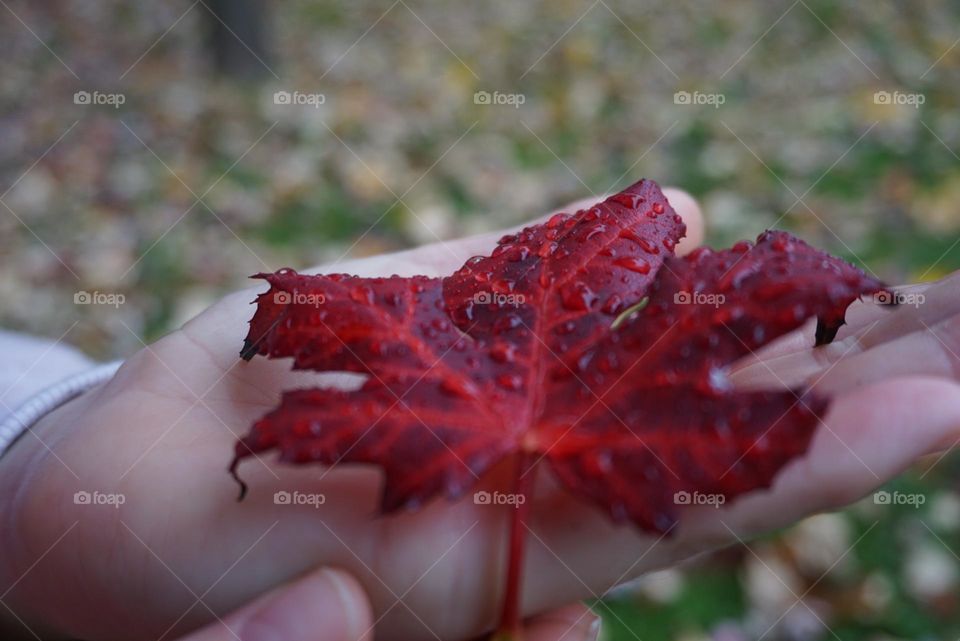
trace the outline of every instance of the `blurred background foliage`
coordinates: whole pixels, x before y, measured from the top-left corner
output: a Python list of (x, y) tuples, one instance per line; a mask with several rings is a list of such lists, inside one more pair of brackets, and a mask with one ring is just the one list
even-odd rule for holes
[[(258, 271), (335, 261), (516, 224), (578, 198), (618, 189), (643, 176), (688, 189), (704, 203), (711, 244), (722, 245), (770, 227), (787, 228), (893, 282), (935, 279), (960, 266), (960, 45), (960, 6), (950, 2), (825, 0), (638, 3), (621, 0), (493, 0), (455, 3), (294, 0), (260, 5), (262, 16), (235, 22), (231, 10), (254, 3), (179, 0), (155, 3), (8, 0), (0, 14), (5, 54), (0, 62), (0, 293), (2, 326), (65, 339), (99, 358), (123, 356), (181, 323)], [(902, 478), (893, 489), (922, 493), (923, 506), (879, 506), (869, 499), (840, 515), (824, 515), (750, 545), (715, 554), (689, 567), (654, 574), (598, 604), (613, 640), (945, 639), (960, 636), (956, 591), (960, 544), (960, 502), (954, 490), (958, 462), (948, 459)], [(121, 308), (72, 304), (79, 290), (124, 294)], [(76, 91), (124, 94), (122, 106), (74, 104)], [(321, 106), (274, 103), (276, 91), (324, 94)], [(523, 95), (519, 106), (476, 104), (477, 91)], [(676, 104), (675, 92), (722, 96), (723, 104)], [(922, 97), (922, 104), (877, 104), (877, 91)]]

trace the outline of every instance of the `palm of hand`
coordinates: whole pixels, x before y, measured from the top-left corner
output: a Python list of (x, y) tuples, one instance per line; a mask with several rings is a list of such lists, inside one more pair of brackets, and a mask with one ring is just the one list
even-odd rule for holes
[[(287, 363), (257, 359), (245, 364), (236, 356), (254, 294), (249, 290), (228, 296), (182, 328), (132, 357), (110, 383), (47, 416), (35, 429), (39, 442), (13, 449), (0, 480), (29, 489), (17, 493), (9, 513), (18, 515), (8, 543), (23, 566), (8, 567), (15, 611), (43, 624), (32, 628), (88, 638), (155, 638), (192, 629), (269, 588), (322, 563), (346, 568), (359, 579), (371, 600), (384, 639), (468, 638), (492, 626), (499, 600), (499, 564), (509, 507), (437, 502), (416, 513), (377, 519), (375, 514), (381, 479), (374, 469), (279, 466), (259, 459), (244, 464), (243, 475), (253, 490), (244, 503), (235, 502), (237, 487), (225, 472), (236, 438), (277, 402), (280, 391), (301, 385), (308, 374), (290, 372)], [(694, 554), (855, 500), (927, 452), (949, 444), (960, 421), (960, 397), (954, 382), (916, 376), (861, 386), (844, 353), (834, 349), (839, 365), (811, 352), (799, 333), (746, 365), (741, 374), (746, 383), (773, 385), (795, 378), (829, 381), (832, 393), (841, 391), (807, 457), (788, 466), (771, 492), (756, 493), (723, 509), (691, 508), (674, 537), (659, 540), (609, 523), (603, 514), (564, 495), (545, 474), (539, 477), (523, 601), (530, 614), (601, 593), (612, 585)], [(490, 249), (491, 236), (341, 265), (339, 270), (362, 274), (445, 274), (470, 255)], [(124, 494), (122, 507), (74, 504), (74, 491)], [(274, 492), (296, 491), (325, 497), (324, 506), (275, 504)], [(887, 336), (875, 350), (904, 339), (905, 329), (886, 318)], [(861, 332), (876, 321), (868, 312), (849, 334)], [(483, 486), (498, 487), (499, 469), (483, 480)], [(954, 316), (947, 303), (933, 322)], [(916, 407), (925, 407), (925, 418), (916, 416)]]

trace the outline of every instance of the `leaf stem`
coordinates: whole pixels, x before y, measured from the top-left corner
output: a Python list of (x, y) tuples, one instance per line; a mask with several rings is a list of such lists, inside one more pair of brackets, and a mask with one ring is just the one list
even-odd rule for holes
[(522, 641), (522, 614), (521, 601), (523, 570), (525, 556), (526, 532), (526, 523), (530, 513), (536, 469), (533, 453), (524, 451), (517, 456), (516, 475), (514, 482), (514, 497), (515, 501), (511, 517), (508, 554), (509, 554), (502, 611), (499, 626), (493, 638), (497, 641)]

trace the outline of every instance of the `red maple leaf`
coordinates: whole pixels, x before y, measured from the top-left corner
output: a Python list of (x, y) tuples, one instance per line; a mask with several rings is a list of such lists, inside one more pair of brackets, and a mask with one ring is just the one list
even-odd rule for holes
[[(604, 507), (616, 521), (628, 520), (649, 531), (670, 532), (677, 520), (678, 504), (696, 493), (732, 498), (769, 485), (782, 465), (805, 451), (828, 401), (800, 390), (746, 391), (734, 389), (723, 368), (812, 318), (819, 318), (817, 342), (831, 341), (853, 299), (883, 289), (881, 282), (783, 232), (769, 232), (722, 252), (702, 248), (681, 259), (672, 252), (686, 229), (654, 182), (641, 181), (601, 203), (570, 216), (562, 214), (502, 239), (489, 257), (474, 257), (448, 278), (363, 278), (340, 274), (307, 276), (289, 270), (257, 275), (271, 285), (259, 298), (242, 356), (292, 357), (294, 369), (366, 373), (367, 380), (358, 390), (304, 389), (286, 392), (279, 407), (256, 422), (251, 433), (237, 445), (232, 471), (243, 457), (274, 448), (290, 463), (370, 463), (381, 467), (385, 476), (381, 509), (414, 508), (439, 495), (458, 499), (492, 466), (507, 457), (516, 458), (516, 493), (528, 494), (537, 465), (543, 461), (570, 492)], [(514, 517), (502, 630), (517, 630), (519, 584), (527, 500)]]

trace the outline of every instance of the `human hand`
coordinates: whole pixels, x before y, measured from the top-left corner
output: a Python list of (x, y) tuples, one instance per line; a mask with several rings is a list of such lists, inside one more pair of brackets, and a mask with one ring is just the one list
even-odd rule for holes
[[(229, 641), (233, 639), (248, 641), (356, 641), (371, 638), (374, 623), (372, 610), (365, 594), (354, 578), (341, 570), (322, 568), (268, 593), (236, 611), (178, 640), (183, 641)], [(585, 605), (575, 604), (529, 619), (522, 632), (526, 641), (597, 641), (600, 621)]]
[[(286, 363), (257, 359), (244, 365), (237, 357), (237, 337), (243, 337), (252, 293), (248, 290), (226, 298), (180, 330), (134, 356), (111, 382), (45, 418), (35, 429), (51, 451), (28, 441), (18, 444), (0, 467), (0, 483), (9, 489), (6, 584), (18, 583), (3, 600), (28, 624), (51, 637), (73, 635), (92, 639), (145, 638), (189, 630), (318, 565), (343, 568), (358, 580), (371, 605), (379, 639), (468, 638), (492, 627), (500, 594), (500, 559), (510, 508), (437, 501), (418, 512), (374, 519), (380, 480), (376, 470), (359, 468), (283, 467), (264, 462), (248, 463), (243, 475), (256, 490), (244, 503), (234, 503), (235, 487), (223, 471), (236, 437), (276, 403), (280, 390), (301, 384), (307, 375), (288, 372)], [(612, 524), (597, 510), (570, 498), (544, 474), (535, 494), (523, 602), (529, 615), (602, 593), (611, 586), (655, 568), (856, 499), (925, 453), (947, 444), (960, 422), (960, 402), (954, 382), (915, 376), (845, 391), (836, 399), (808, 455), (785, 468), (772, 491), (754, 493), (721, 510), (691, 508), (672, 537), (663, 540)], [(367, 274), (447, 273), (470, 255), (490, 250), (496, 234), (338, 266), (338, 270)], [(72, 504), (77, 489), (122, 492), (127, 501), (120, 509)], [(273, 492), (294, 490), (326, 497), (323, 508), (274, 504)], [(696, 207), (674, 192), (667, 195), (689, 224), (692, 241), (702, 232)], [(494, 469), (482, 486), (496, 489), (510, 471)], [(916, 416), (917, 399), (925, 411)]]
[[(157, 639), (185, 633), (310, 572), (290, 590), (315, 593), (319, 604), (291, 626), (330, 619), (330, 606), (320, 603), (333, 576), (351, 586), (351, 607), (333, 609), (351, 613), (347, 632), (332, 630), (330, 620), (321, 628), (334, 639), (359, 637), (377, 622), (377, 639), (469, 638), (493, 627), (501, 583), (497, 562), (509, 513), (498, 507), (438, 502), (418, 513), (376, 518), (380, 478), (375, 470), (346, 466), (329, 473), (317, 467), (295, 468), (258, 460), (243, 469), (253, 491), (243, 503), (236, 503), (237, 487), (226, 472), (236, 440), (259, 417), (277, 404), (281, 391), (302, 384), (311, 375), (289, 371), (288, 364), (258, 358), (246, 364), (238, 355), (256, 292), (252, 288), (227, 297), (181, 328), (130, 357), (112, 380), (45, 417), (1, 462), (0, 483), (6, 497), (3, 586), (14, 586), (2, 599), (9, 607), (7, 628), (32, 639), (21, 623), (44, 638)], [(471, 255), (490, 251), (501, 232), (336, 265), (337, 270), (360, 274), (450, 274)], [(530, 639), (590, 639), (594, 615), (580, 605), (561, 607), (585, 596), (566, 582), (555, 596), (550, 584), (537, 584), (527, 611), (542, 614), (529, 622)], [(674, 190), (666, 192), (688, 223), (688, 239), (677, 248), (682, 252), (699, 243), (703, 228), (699, 210), (690, 197)], [(274, 493), (296, 491), (326, 498), (322, 508), (275, 504)], [(121, 507), (74, 504), (77, 491), (124, 496)], [(203, 634), (236, 636), (219, 621)], [(240, 623), (261, 605), (258, 600), (232, 619)], [(555, 558), (540, 557), (540, 563), (555, 564)], [(497, 473), (486, 481), (496, 487)]]

